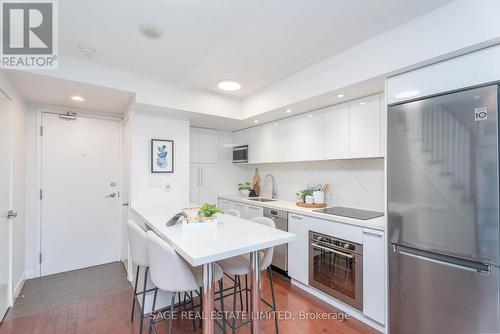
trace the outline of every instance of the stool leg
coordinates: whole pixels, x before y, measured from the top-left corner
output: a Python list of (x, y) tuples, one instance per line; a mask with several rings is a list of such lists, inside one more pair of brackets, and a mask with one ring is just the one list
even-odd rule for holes
[[(154, 310), (156, 305), (156, 301), (158, 289), (156, 289), (154, 293), (153, 301), (152, 306), (152, 315), (155, 315), (154, 314)], [(153, 329), (154, 321), (154, 316), (152, 316), (150, 319), (149, 334), (151, 334)], [(142, 332), (142, 327), (141, 330)], [(156, 334), (156, 329), (155, 332)]]
[(233, 297), (233, 304), (232, 311), (233, 309), (232, 315), (233, 313), (232, 329), (232, 333), (234, 334), (236, 330), (235, 331), (236, 323), (236, 304), (237, 286), (237, 276), (236, 274), (234, 278)]
[(137, 294), (138, 280), (140, 267), (138, 265), (137, 269), (136, 278), (135, 277), (134, 292), (132, 302), (132, 304), (131, 319), (129, 320), (133, 321), (135, 308), (136, 298)]
[(194, 305), (193, 294), (191, 290), (190, 295), (190, 304), (192, 309), (192, 313), (193, 319), (192, 317), (193, 327), (193, 331), (197, 330), (196, 329), (196, 321), (195, 317), (196, 313), (194, 307)]
[(240, 275), (236, 276), (238, 277), (239, 295), (240, 303), (241, 310), (243, 311), (243, 303), (242, 290), (241, 279)]
[(225, 334), (226, 334), (226, 322), (224, 308), (223, 289), (223, 281), (222, 277), (219, 281), (219, 290), (221, 302), (221, 309), (222, 315), (223, 329), (222, 333)]
[[(147, 285), (147, 279), (149, 268), (150, 267), (146, 267), (145, 270), (145, 274), (143, 287), (142, 296), (141, 318), (140, 323), (140, 329), (139, 334), (142, 334), (143, 328), (143, 323), (145, 311), (145, 301)], [(151, 310), (154, 311), (154, 310), (155, 309)]]
[[(175, 301), (176, 293), (173, 293), (172, 296), (170, 308), (170, 316), (169, 323), (168, 334), (172, 334), (173, 322), (174, 307)], [(179, 298), (180, 300), (180, 296), (179, 294)]]
[(272, 303), (273, 307), (275, 324), (275, 328), (276, 334), (280, 333), (279, 332), (278, 327), (278, 320), (276, 316), (276, 303), (274, 289), (272, 277), (272, 271), (270, 267), (267, 268), (267, 269), (270, 282), (272, 297)]
[(249, 304), (248, 287), (248, 275), (245, 275), (245, 302), (246, 312), (250, 311), (249, 310)]

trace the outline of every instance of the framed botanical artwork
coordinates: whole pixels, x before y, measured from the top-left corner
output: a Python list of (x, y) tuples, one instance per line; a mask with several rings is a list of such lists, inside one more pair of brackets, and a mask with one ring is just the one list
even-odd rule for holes
[(174, 173), (174, 141), (172, 140), (151, 139), (151, 173)]

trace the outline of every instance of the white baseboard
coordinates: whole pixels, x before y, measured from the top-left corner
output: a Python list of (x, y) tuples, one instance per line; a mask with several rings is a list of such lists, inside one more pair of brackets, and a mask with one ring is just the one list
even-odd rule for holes
[(291, 279), (292, 284), (296, 286), (327, 303), (350, 315), (354, 318), (383, 333), (386, 333), (386, 328), (382, 325), (367, 317), (362, 313), (358, 310), (348, 305), (343, 303), (332, 297), (320, 291), (313, 287), (304, 284), (293, 279)]
[(13, 292), (13, 302), (15, 302), (15, 300), (19, 295), (25, 282), (25, 275), (23, 274), (20, 279), (15, 286)]

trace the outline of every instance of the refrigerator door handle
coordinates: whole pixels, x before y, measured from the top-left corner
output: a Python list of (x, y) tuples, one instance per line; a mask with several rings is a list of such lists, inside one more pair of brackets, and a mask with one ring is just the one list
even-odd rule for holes
[(393, 244), (393, 251), (404, 255), (416, 258), (423, 260), (440, 264), (459, 269), (470, 271), (472, 272), (490, 274), (491, 272), (491, 266), (483, 263), (449, 256), (444, 255), (426, 251), (404, 246), (398, 245)]

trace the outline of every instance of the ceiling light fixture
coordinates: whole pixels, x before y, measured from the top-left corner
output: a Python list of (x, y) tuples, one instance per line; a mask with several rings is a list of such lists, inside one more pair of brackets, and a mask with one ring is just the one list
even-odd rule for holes
[(346, 95), (342, 94), (339, 94), (338, 93), (337, 98), (342, 98)]
[(279, 126), (279, 123), (274, 123), (274, 126)]
[(155, 26), (156, 25), (141, 23), (143, 24), (139, 24), (138, 29), (144, 36), (150, 39), (159, 39), (163, 36), (163, 32), (159, 27)]
[(86, 100), (83, 97), (79, 96), (72, 96), (69, 98), (73, 101), (79, 102), (83, 102)]
[(83, 55), (84, 57), (89, 58), (93, 56), (95, 54), (96, 50), (96, 49), (86, 44), (79, 44), (78, 47)]
[(360, 105), (365, 105), (365, 102), (360, 102)]
[(420, 94), (420, 91), (418, 90), (407, 90), (409, 91), (405, 91), (395, 94), (395, 97), (398, 99), (402, 99), (414, 97)]
[(225, 91), (236, 91), (240, 89), (241, 88), (241, 84), (235, 81), (227, 80), (225, 80), (218, 83), (218, 88)]
[(311, 118), (314, 116), (311, 114), (310, 114), (306, 117)]
[(256, 119), (252, 122), (257, 123), (260, 121), (257, 119)]
[(291, 113), (291, 109), (288, 109), (284, 112), (287, 113)]

